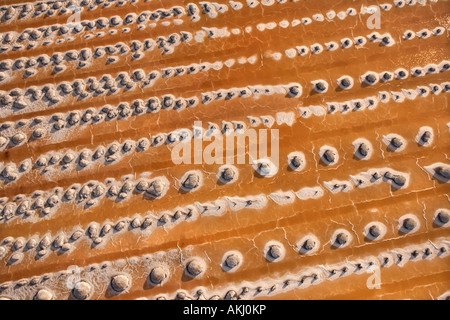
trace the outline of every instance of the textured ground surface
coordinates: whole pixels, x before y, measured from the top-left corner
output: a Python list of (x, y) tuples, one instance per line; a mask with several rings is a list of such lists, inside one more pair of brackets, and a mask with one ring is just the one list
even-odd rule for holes
[[(365, 9), (377, 1), (264, 1), (221, 1), (194, 5), (180, 0), (22, 2), (1, 0), (0, 12), (0, 297), (18, 299), (182, 299), (445, 299), (450, 288), (449, 184), (450, 174), (449, 51), (450, 1), (385, 1), (379, 8), (379, 29), (368, 29), (367, 20), (373, 15)], [(266, 176), (247, 163), (230, 166), (235, 178), (226, 183), (220, 179), (223, 164), (173, 164), (170, 150), (198, 135), (193, 121), (200, 121), (205, 134), (236, 131), (238, 136), (251, 129), (279, 130), (279, 158), (276, 175)], [(294, 151), (300, 164), (296, 171), (291, 158)], [(327, 150), (334, 159), (330, 164), (322, 153)]]

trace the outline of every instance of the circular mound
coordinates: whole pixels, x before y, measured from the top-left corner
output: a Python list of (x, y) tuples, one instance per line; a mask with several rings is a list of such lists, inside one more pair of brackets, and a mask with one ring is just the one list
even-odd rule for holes
[(362, 160), (369, 160), (373, 152), (373, 148), (371, 142), (366, 139), (360, 138), (355, 140), (352, 144), (354, 147), (354, 154), (357, 159)]
[(222, 165), (218, 170), (218, 172), (217, 177), (220, 182), (225, 183), (232, 183), (236, 181), (238, 177), (238, 170), (235, 166), (229, 165)]
[(415, 138), (415, 141), (421, 146), (422, 146), (426, 147), (431, 145), (434, 139), (434, 133), (432, 128), (427, 126), (425, 126), (420, 128)]
[(419, 220), (415, 215), (411, 214), (407, 214), (399, 218), (399, 231), (404, 234), (412, 233), (417, 231), (419, 228), (420, 224)]
[(351, 235), (347, 230), (343, 229), (339, 229), (334, 232), (334, 233), (331, 238), (331, 242), (334, 247), (339, 248), (345, 247), (349, 245), (350, 244), (352, 240), (352, 236)]
[(277, 241), (269, 241), (265, 246), (263, 251), (265, 257), (267, 261), (272, 262), (277, 262), (282, 261), (286, 253), (283, 244)]
[(417, 224), (415, 220), (414, 219), (406, 218), (405, 220), (404, 218), (402, 225), (405, 229), (410, 231), (414, 230), (417, 226)]
[(237, 270), (242, 264), (243, 258), (242, 254), (238, 251), (230, 251), (226, 252), (222, 259), (222, 269), (227, 272), (233, 272)]
[(333, 147), (325, 145), (320, 148), (319, 152), (319, 156), (323, 164), (327, 165), (325, 166), (331, 165), (335, 165), (339, 160), (339, 155), (337, 150)]
[(280, 246), (276, 245), (272, 245), (269, 250), (268, 252), (272, 258), (277, 259), (280, 257), (281, 257), (282, 252), (282, 248)]
[(328, 84), (326, 81), (322, 80), (312, 81), (311, 83), (313, 86), (314, 91), (320, 94), (320, 93), (324, 93), (328, 91)]
[(297, 246), (298, 249), (300, 254), (310, 254), (318, 250), (319, 248), (320, 242), (316, 236), (312, 235), (307, 235), (298, 241)]
[(304, 169), (306, 165), (306, 161), (305, 156), (302, 152), (291, 152), (287, 157), (288, 166), (294, 171), (300, 171)]
[(442, 226), (446, 226), (450, 225), (450, 210), (442, 208), (436, 210), (434, 220), (437, 225)]
[(348, 90), (352, 88), (354, 84), (354, 83), (353, 79), (349, 76), (341, 76), (337, 81), (337, 82), (339, 86), (342, 90)]
[(403, 151), (406, 147), (407, 145), (407, 141), (401, 136), (397, 134), (391, 133), (392, 134), (388, 134), (382, 138), (383, 143), (387, 146), (387, 149), (393, 152), (399, 152)]

